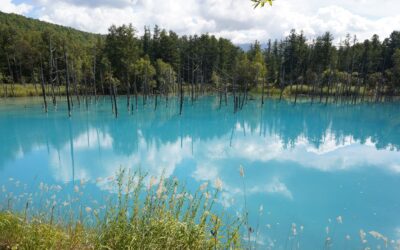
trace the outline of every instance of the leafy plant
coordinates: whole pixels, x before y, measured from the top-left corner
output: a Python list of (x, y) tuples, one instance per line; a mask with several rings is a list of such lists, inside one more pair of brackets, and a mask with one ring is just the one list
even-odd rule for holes
[(272, 6), (273, 0), (251, 0), (254, 4), (254, 8), (260, 7), (264, 7), (267, 3), (271, 6)]

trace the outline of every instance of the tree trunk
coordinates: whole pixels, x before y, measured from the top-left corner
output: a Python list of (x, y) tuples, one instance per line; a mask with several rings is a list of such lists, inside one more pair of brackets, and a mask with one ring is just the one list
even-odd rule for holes
[(69, 76), (68, 59), (67, 53), (64, 48), (64, 55), (66, 67), (66, 90), (67, 98), (68, 112), (68, 116), (71, 117), (71, 111), (70, 98), (69, 91), (70, 81)]
[(45, 111), (46, 113), (48, 112), (47, 103), (46, 97), (45, 84), (44, 76), (43, 72), (43, 68), (42, 61), (41, 62), (41, 81), (42, 93), (44, 104)]

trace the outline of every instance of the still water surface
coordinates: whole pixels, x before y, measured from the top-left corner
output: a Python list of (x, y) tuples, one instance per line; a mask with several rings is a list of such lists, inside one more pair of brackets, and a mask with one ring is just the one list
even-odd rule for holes
[[(193, 190), (206, 181), (213, 183), (217, 177), (224, 183), (218, 207), (234, 215), (244, 210), (243, 183), (238, 170), (240, 165), (244, 166), (247, 202), (251, 225), (260, 231), (256, 239), (261, 249), (323, 249), (329, 236), (332, 249), (363, 249), (368, 246), (374, 249), (385, 246), (385, 241), (374, 239), (368, 232), (377, 231), (389, 238), (388, 248), (393, 249), (400, 234), (400, 120), (399, 103), (344, 105), (299, 103), (295, 105), (286, 101), (281, 102), (268, 100), (262, 108), (258, 100), (251, 101), (235, 115), (231, 106), (220, 105), (218, 98), (210, 96), (201, 98), (192, 105), (190, 101), (185, 102), (183, 115), (179, 117), (179, 107), (177, 100), (159, 101), (157, 111), (151, 102), (143, 107), (140, 99), (137, 111), (127, 112), (125, 99), (119, 99), (119, 119), (113, 116), (109, 99), (101, 99), (96, 103), (75, 107), (72, 118), (68, 120), (64, 102), (56, 110), (50, 107), (48, 115), (43, 112), (40, 98), (0, 100), (0, 182), (2, 186), (1, 207), (6, 208), (6, 197), (11, 192), (16, 196), (39, 187), (41, 182), (64, 187), (60, 194), (59, 203), (65, 197), (72, 195), (75, 183), (85, 180), (87, 200), (97, 204), (109, 190), (109, 186), (100, 180), (114, 175), (119, 168), (141, 168), (153, 176), (176, 177)], [(366, 232), (366, 243), (361, 243), (360, 229)], [(292, 223), (296, 223), (297, 235), (293, 236)], [(258, 213), (261, 205), (264, 213)]]

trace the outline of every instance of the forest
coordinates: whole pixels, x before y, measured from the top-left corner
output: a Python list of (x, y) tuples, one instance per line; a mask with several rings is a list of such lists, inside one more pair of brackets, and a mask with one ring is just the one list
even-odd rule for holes
[(123, 94), (127, 95), (127, 105), (128, 109), (132, 106), (131, 95), (137, 96), (142, 94), (144, 104), (148, 96), (167, 96), (171, 94), (188, 95), (193, 102), (200, 93), (211, 92), (220, 94), (221, 100), (232, 92), (235, 106), (240, 108), (247, 99), (249, 92), (261, 94), (263, 104), (265, 95), (288, 96), (306, 95), (321, 102), (345, 97), (353, 102), (366, 99), (374, 101), (389, 100), (398, 95), (400, 87), (400, 31), (395, 31), (387, 38), (382, 39), (376, 35), (369, 39), (362, 41), (349, 34), (340, 44), (335, 43), (334, 37), (328, 32), (310, 40), (300, 31), (292, 30), (288, 36), (281, 40), (267, 40), (265, 48), (256, 40), (248, 50), (244, 51), (227, 39), (219, 38), (209, 34), (186, 36), (180, 36), (176, 33), (155, 27), (144, 27), (144, 33), (141, 37), (132, 25), (111, 26), (107, 35), (92, 34), (12, 14), (0, 13), (0, 83), (2, 87), (2, 97), (15, 96), (15, 86), (29, 84), (34, 85), (35, 94), (43, 96), (46, 108), (49, 101), (56, 105), (58, 95), (67, 95), (68, 106), (73, 105), (71, 96), (75, 95), (80, 103), (79, 96), (93, 96), (109, 94), (114, 97)]

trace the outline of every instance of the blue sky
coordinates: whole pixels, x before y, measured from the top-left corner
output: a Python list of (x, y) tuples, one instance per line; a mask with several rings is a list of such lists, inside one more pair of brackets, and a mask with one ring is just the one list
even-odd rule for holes
[(112, 24), (120, 25), (126, 23), (132, 23), (137, 29), (140, 34), (143, 30), (144, 25), (153, 25), (157, 24), (161, 27), (174, 30), (180, 34), (210, 33), (231, 39), (237, 44), (253, 42), (255, 40), (265, 41), (269, 38), (282, 38), (293, 28), (303, 31), (310, 39), (328, 30), (334, 34), (338, 42), (348, 33), (357, 35), (360, 40), (369, 38), (375, 33), (382, 37), (387, 37), (393, 30), (400, 29), (400, 0), (394, 0), (295, 0), (276, 0), (273, 7), (254, 10), (249, 0), (85, 0), (0, 0), (0, 10), (4, 12), (11, 12), (87, 31), (99, 33), (106, 33), (108, 27)]

